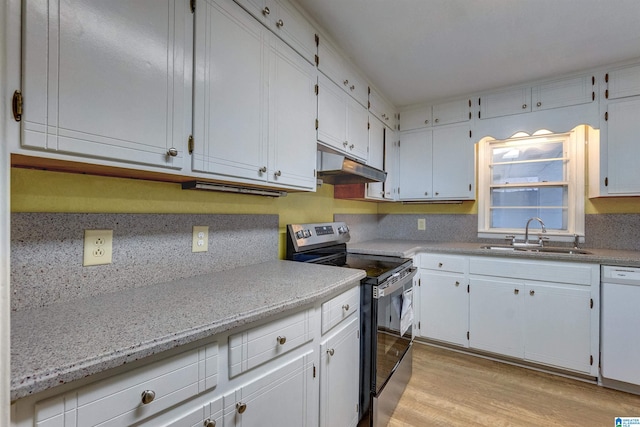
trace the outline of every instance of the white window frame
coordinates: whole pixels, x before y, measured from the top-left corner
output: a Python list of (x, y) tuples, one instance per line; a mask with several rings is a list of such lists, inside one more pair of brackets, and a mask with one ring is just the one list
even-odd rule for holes
[[(546, 236), (551, 241), (573, 242), (577, 234), (583, 242), (584, 238), (585, 201), (585, 147), (587, 140), (587, 133), (586, 126), (579, 126), (568, 133), (566, 145), (568, 195), (567, 206), (567, 231), (547, 230)], [(546, 130), (541, 130), (531, 135), (519, 133), (506, 140), (496, 140), (492, 138), (484, 138), (479, 142), (478, 153), (478, 238), (498, 239), (513, 236), (520, 240), (524, 239), (525, 229), (526, 224), (522, 223), (522, 228), (490, 228), (490, 195), (491, 173), (490, 169), (491, 157), (491, 144), (503, 142), (516, 138), (521, 140), (525, 137), (539, 137), (546, 134), (555, 134)], [(537, 222), (532, 226), (535, 233), (539, 233), (539, 226)]]

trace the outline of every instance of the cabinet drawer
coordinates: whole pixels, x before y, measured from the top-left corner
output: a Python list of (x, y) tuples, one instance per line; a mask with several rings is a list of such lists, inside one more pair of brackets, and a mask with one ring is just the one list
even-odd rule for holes
[(271, 360), (309, 341), (313, 338), (312, 324), (313, 310), (309, 309), (287, 317), (229, 336), (229, 376), (233, 377)]
[(475, 275), (482, 275), (515, 278), (523, 280), (530, 280), (572, 284), (589, 286), (593, 283), (597, 283), (599, 279), (599, 266), (596, 264), (590, 264), (555, 262), (533, 261), (521, 261), (501, 260), (494, 258), (471, 258), (469, 268), (470, 274)]
[(359, 285), (345, 292), (322, 304), (321, 317), (322, 315), (322, 334), (324, 334), (359, 309), (360, 300)]
[(420, 254), (420, 268), (429, 269), (431, 270), (464, 273), (468, 262), (468, 258), (452, 255), (428, 254)]
[[(73, 425), (77, 427), (94, 425), (111, 426), (131, 425), (217, 385), (218, 365), (218, 343), (214, 343), (113, 377), (62, 395), (36, 403), (36, 426), (44, 427)], [(156, 397), (147, 404), (142, 403), (142, 396), (145, 391), (153, 392)]]

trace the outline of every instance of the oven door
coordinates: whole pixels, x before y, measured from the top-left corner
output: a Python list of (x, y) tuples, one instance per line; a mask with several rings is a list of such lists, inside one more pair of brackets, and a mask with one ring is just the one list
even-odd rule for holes
[(372, 390), (375, 395), (379, 394), (389, 380), (400, 361), (410, 347), (412, 339), (413, 307), (413, 278), (416, 273), (415, 269), (411, 274), (392, 284), (374, 287), (374, 297), (377, 301), (376, 327), (371, 329), (377, 333), (374, 340), (375, 358), (375, 376)]

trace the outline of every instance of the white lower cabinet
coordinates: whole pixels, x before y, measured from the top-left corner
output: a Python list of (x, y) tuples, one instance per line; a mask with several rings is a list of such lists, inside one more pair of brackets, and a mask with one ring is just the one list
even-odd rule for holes
[(359, 320), (358, 316), (352, 316), (351, 320), (342, 328), (328, 336), (320, 345), (320, 427), (342, 426), (347, 427), (355, 427), (358, 422), (359, 376)]
[(148, 358), (148, 362), (138, 361), (136, 367), (121, 366), (115, 375), (78, 380), (77, 385), (69, 384), (20, 399), (12, 405), (12, 427), (149, 426), (164, 426), (187, 427), (318, 426), (319, 420), (323, 426), (356, 426), (358, 421), (359, 377), (360, 287), (358, 282), (354, 287), (333, 297), (289, 314), (285, 314), (212, 337), (209, 343), (164, 358), (160, 355)]
[(317, 385), (314, 376), (314, 358), (312, 353), (307, 353), (258, 378), (253, 379), (246, 384), (224, 395), (224, 427), (236, 426), (241, 427), (261, 427), (266, 425), (295, 426), (312, 426), (317, 425)]

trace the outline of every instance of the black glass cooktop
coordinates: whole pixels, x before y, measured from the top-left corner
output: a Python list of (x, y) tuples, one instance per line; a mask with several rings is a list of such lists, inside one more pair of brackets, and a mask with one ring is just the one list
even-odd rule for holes
[(346, 262), (343, 267), (365, 270), (367, 277), (380, 277), (406, 263), (408, 259), (390, 257), (369, 255), (348, 254), (346, 258)]

